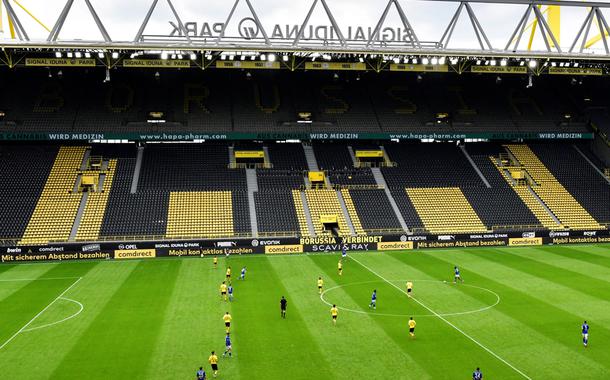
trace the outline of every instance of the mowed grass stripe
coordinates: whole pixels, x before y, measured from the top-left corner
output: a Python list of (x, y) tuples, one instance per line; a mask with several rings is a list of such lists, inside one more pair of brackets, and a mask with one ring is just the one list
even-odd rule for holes
[[(260, 259), (243, 261), (248, 267), (248, 278), (242, 283), (233, 282), (236, 287), (235, 300), (232, 305), (233, 315), (232, 331), (233, 341), (237, 356), (230, 360), (223, 360), (220, 367), (221, 371), (224, 365), (238, 365), (243, 378), (260, 378), (281, 379), (287, 376), (291, 379), (333, 379), (333, 371), (304, 322), (301, 312), (280, 280), (281, 273), (276, 273), (268, 258), (262, 256)], [(286, 319), (280, 318), (279, 302), (282, 295), (289, 300)], [(218, 323), (210, 328), (222, 330), (224, 326), (221, 319), (222, 315), (218, 315)], [(236, 276), (239, 264), (232, 264)], [(231, 257), (231, 263), (238, 261)]]
[[(78, 316), (63, 323), (46, 328), (23, 333), (21, 338), (13, 343), (4, 357), (0, 351), (0, 357), (6, 360), (6, 367), (2, 365), (4, 360), (0, 360), (0, 373), (10, 379), (18, 379), (31, 378), (33, 370), (44, 378), (50, 376), (70, 352), (72, 347), (79, 342), (82, 335), (90, 326), (104, 306), (136, 265), (135, 262), (124, 263), (96, 262), (94, 267), (86, 273), (82, 273), (84, 278), (64, 296), (83, 303), (84, 309)], [(57, 321), (68, 316), (61, 307), (51, 307), (41, 317), (40, 323), (47, 321)], [(54, 374), (59, 378), (83, 377), (79, 371), (75, 373), (68, 373)], [(75, 274), (79, 274), (81, 263), (63, 263), (64, 267), (71, 267)], [(83, 353), (76, 353), (77, 359), (83, 362), (93, 358)], [(87, 374), (87, 378), (96, 378), (95, 374)]]
[(598, 247), (590, 247), (572, 246), (570, 247), (562, 247), (562, 249), (553, 249), (553, 247), (542, 247), (538, 249), (542, 249), (550, 254), (562, 257), (567, 257), (574, 260), (579, 260), (594, 264), (606, 268), (610, 268), (610, 245), (605, 249), (595, 249)]
[[(497, 291), (502, 296), (502, 302), (494, 309), (528, 327), (525, 331), (517, 325), (513, 328), (510, 324), (504, 324), (499, 319), (493, 328), (481, 328), (481, 332), (496, 335), (505, 335), (504, 346), (517, 346), (517, 353), (521, 352), (520, 360), (524, 363), (523, 367), (531, 372), (531, 378), (573, 378), (575, 372), (582, 376), (582, 369), (586, 367), (586, 374), (583, 378), (602, 378), (609, 369), (610, 355), (603, 349), (585, 351), (582, 347), (579, 328), (583, 318), (575, 313), (580, 311), (566, 304), (556, 305), (547, 302), (537, 294), (537, 290), (530, 290), (526, 280), (512, 274), (510, 269), (495, 263), (482, 261), (479, 257), (461, 251), (427, 252), (423, 255), (420, 265), (426, 267), (440, 261), (446, 265), (458, 264), (466, 281), (483, 284)], [(607, 341), (608, 337), (605, 325), (596, 324), (597, 333), (596, 341)], [(530, 331), (543, 336), (545, 340), (531, 342), (527, 337), (531, 335)], [(490, 255), (499, 255), (491, 250), (476, 249), (476, 252), (486, 251)], [(554, 344), (546, 344), (550, 340)]]
[[(69, 277), (66, 279), (39, 281), (34, 281), (26, 282), (26, 285), (16, 290), (6, 297), (0, 302), (0, 306), (2, 322), (2, 327), (0, 331), (0, 347), (18, 331), (35, 317), (53, 301), (77, 279), (73, 278), (75, 273), (69, 266), (55, 266), (44, 273), (49, 277), (58, 277), (56, 278)], [(85, 273), (95, 265), (95, 262), (88, 265), (82, 265), (77, 274), (81, 275)], [(19, 340), (19, 336), (14, 338)]]
[[(135, 267), (92, 322), (56, 369), (51, 377), (80, 377), (84, 376), (102, 378), (141, 378), (148, 367), (151, 356), (157, 342), (157, 336), (162, 326), (164, 314), (178, 274), (179, 262), (173, 261), (154, 260), (137, 262)], [(132, 263), (112, 263), (116, 265), (124, 265)], [(84, 354), (89, 360), (82, 360)], [(97, 286), (104, 286), (103, 282)]]
[[(353, 260), (348, 259), (344, 270), (344, 274), (338, 282), (347, 284), (351, 282), (372, 281), (377, 282), (366, 289), (360, 289), (348, 285), (343, 289), (350, 297), (358, 302), (362, 310), (368, 311), (368, 305), (374, 285), (378, 291), (378, 304), (377, 313), (386, 310), (394, 310), (407, 311), (404, 318), (374, 317), (373, 321), (387, 333), (402, 350), (408, 353), (418, 365), (426, 370), (432, 378), (446, 378), (449, 373), (469, 373), (475, 368), (470, 366), (471, 360), (483, 352), (473, 351), (475, 345), (464, 337), (458, 332), (436, 317), (423, 317), (415, 318), (418, 324), (416, 330), (417, 337), (413, 339), (409, 338), (407, 322), (410, 314), (421, 315), (430, 313), (413, 300), (409, 300), (406, 295), (371, 272)], [(375, 268), (376, 273), (382, 274), (390, 270), (395, 263), (390, 263), (381, 260)], [(365, 256), (376, 254), (374, 253), (354, 255), (359, 260)], [(512, 373), (507, 369), (505, 378), (515, 378)], [(324, 264), (324, 268), (332, 268), (331, 263)], [(336, 276), (331, 270), (327, 273), (331, 276)], [(483, 357), (482, 361), (490, 359)]]
[[(340, 311), (338, 326), (334, 327), (332, 323), (329, 306), (321, 301), (317, 287), (317, 278), (322, 275), (324, 282), (324, 289), (331, 289), (339, 284), (318, 266), (319, 256), (298, 257), (289, 257), (283, 256), (270, 259), (275, 271), (282, 274), (280, 278), (290, 297), (289, 302), (299, 309), (308, 329), (316, 340), (324, 356), (334, 370), (332, 376), (336, 379), (371, 378), (391, 378), (398, 373), (404, 374), (405, 378), (422, 379), (430, 378), (429, 374), (423, 369), (381, 328), (373, 320), (373, 316), (352, 313)], [(343, 301), (349, 298), (342, 287), (327, 293), (331, 298)], [(355, 351), (352, 337), (361, 342)], [(335, 266), (334, 260), (331, 265)]]
[[(467, 252), (457, 250), (450, 252), (435, 252), (428, 254), (419, 254), (416, 259), (409, 261), (412, 265), (434, 277), (447, 277), (453, 273), (453, 266), (457, 264), (460, 268), (466, 284), (474, 284), (494, 290), (502, 297), (501, 302), (493, 308), (482, 313), (456, 316), (447, 318), (491, 349), (535, 379), (557, 373), (577, 373), (583, 362), (595, 372), (600, 373), (604, 371), (603, 367), (585, 357), (580, 358), (578, 362), (571, 360), (557, 362), (556, 357), (546, 354), (550, 352), (557, 352), (562, 357), (570, 357), (576, 352), (580, 352), (577, 345), (563, 347), (552, 334), (547, 334), (536, 325), (527, 322), (531, 320), (539, 321), (540, 315), (535, 313), (541, 312), (537, 301), (532, 299), (537, 309), (524, 320), (521, 319), (521, 313), (527, 313), (530, 308), (527, 304), (526, 299), (512, 288), (500, 284), (478, 275), (479, 271), (473, 272), (465, 263)], [(400, 260), (408, 260), (408, 256), (393, 252), (391, 255)], [(490, 374), (496, 378), (495, 367), (492, 367)], [(461, 284), (451, 285), (460, 288)], [(544, 313), (553, 312), (545, 309)]]
[[(510, 274), (526, 291), (541, 300), (559, 307), (569, 312), (576, 310), (587, 313), (583, 318), (596, 319), (602, 319), (607, 318), (610, 307), (610, 288), (606, 281), (602, 281), (551, 265), (541, 263), (523, 256), (512, 254), (501, 253), (496, 250), (492, 250), (487, 253), (478, 250), (472, 254), (484, 260), (501, 265), (502, 272)], [(569, 309), (563, 306), (570, 305)]]
[[(219, 301), (219, 286), (224, 276), (224, 265), (214, 269), (211, 258), (205, 259), (185, 259), (177, 263), (180, 267), (179, 272), (170, 301), (166, 310), (161, 331), (148, 369), (147, 379), (193, 378), (197, 369), (202, 366), (210, 376), (210, 368), (207, 359), (211, 351), (215, 350), (220, 355), (224, 350), (224, 333), (221, 317), (231, 306)], [(222, 378), (239, 378), (239, 367), (235, 365), (229, 365), (221, 358)]]
[[(548, 249), (534, 248), (515, 251), (513, 254), (523, 257), (529, 260), (533, 260), (538, 262), (572, 272), (604, 282), (610, 283), (610, 266), (597, 265), (594, 261), (587, 257), (577, 258), (582, 253), (567, 249), (564, 255), (555, 254)], [(562, 252), (566, 249), (562, 247), (562, 249), (557, 249), (556, 252)]]
[(0, 301), (11, 295), (11, 294), (28, 285), (32, 281), (21, 281), (24, 280), (35, 280), (43, 275), (54, 267), (53, 265), (39, 266), (29, 266), (7, 265), (5, 266), (0, 266), (1, 269), (0, 274)]
[[(486, 368), (486, 373), (492, 376), (507, 379), (523, 379), (528, 374), (519, 373), (522, 369), (517, 367), (511, 368), (515, 363), (500, 355), (491, 348), (492, 353), (486, 351), (479, 343), (490, 349), (487, 345), (481, 343), (471, 331), (465, 331), (453, 323), (450, 317), (439, 318), (426, 310), (432, 316), (418, 319), (418, 327), (420, 334), (426, 334), (428, 346), (424, 352), (434, 352), (437, 363), (426, 363), (426, 368), (430, 366), (441, 370), (436, 377), (442, 377), (449, 373), (470, 373), (477, 367)], [(356, 254), (356, 259), (380, 275), (389, 280), (385, 274), (407, 279), (438, 279), (438, 276), (431, 275), (416, 269), (402, 261), (385, 254)], [(420, 302), (429, 307), (428, 304), (439, 304), (453, 293), (460, 290), (452, 290), (450, 284), (443, 284), (447, 289), (438, 295), (428, 293), (427, 297), (422, 297), (422, 288), (436, 283), (414, 282), (414, 295)], [(479, 344), (466, 337), (464, 333), (476, 340)], [(483, 305), (485, 299), (474, 301)], [(501, 360), (508, 361), (508, 365)], [(403, 298), (407, 296), (401, 293)], [(416, 302), (414, 299), (408, 302)]]

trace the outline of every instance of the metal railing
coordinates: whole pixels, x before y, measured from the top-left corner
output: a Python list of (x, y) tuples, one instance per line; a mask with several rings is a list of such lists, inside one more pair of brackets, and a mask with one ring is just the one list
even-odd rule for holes
[(384, 186), (368, 184), (333, 184), (332, 187), (336, 190), (346, 189), (351, 190), (369, 190), (384, 189)]
[(491, 230), (496, 231), (513, 231), (524, 230), (522, 231), (529, 230), (539, 230), (546, 229), (543, 225), (539, 224), (535, 225), (529, 224), (531, 225), (498, 225), (492, 226)]

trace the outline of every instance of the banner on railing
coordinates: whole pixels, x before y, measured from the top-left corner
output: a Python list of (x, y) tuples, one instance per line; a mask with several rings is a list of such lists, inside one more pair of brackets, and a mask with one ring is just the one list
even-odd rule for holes
[(287, 254), (295, 254), (310, 252), (366, 251), (386, 250), (412, 252), (417, 249), (520, 246), (540, 246), (544, 244), (555, 244), (610, 243), (610, 230), (570, 231), (561, 231), (514, 231), (506, 233), (457, 234), (433, 235), (429, 234), (407, 235), (369, 235), (336, 237), (330, 236), (294, 238), (230, 238), (211, 240), (119, 242), (108, 242), (79, 244), (75, 243), (55, 244), (40, 246), (20, 246), (0, 247), (1, 263), (16, 263), (44, 261), (117, 259), (121, 260), (172, 257), (203, 257), (211, 255)]
[(554, 140), (593, 139), (595, 135), (591, 132), (565, 132), (553, 131), (533, 133), (527, 132), (490, 132), (486, 133), (446, 132), (407, 132), (385, 133), (362, 133), (358, 132), (348, 133), (341, 132), (309, 133), (305, 132), (249, 133), (234, 132), (224, 133), (190, 132), (143, 132), (59, 132), (55, 133), (47, 132), (0, 132), (0, 141), (56, 141), (60, 142), (69, 141), (114, 140), (145, 141), (183, 141), (206, 140), (302, 140), (306, 141), (315, 140), (420, 140), (424, 139), (447, 140), (479, 139), (492, 140), (512, 140), (516, 139), (531, 140)]

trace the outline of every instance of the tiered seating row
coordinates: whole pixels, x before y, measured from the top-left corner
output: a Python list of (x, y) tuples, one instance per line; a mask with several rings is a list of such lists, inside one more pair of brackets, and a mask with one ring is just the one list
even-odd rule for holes
[(165, 236), (168, 238), (191, 238), (202, 237), (206, 238), (223, 237), (229, 237), (234, 235), (233, 216), (233, 205), (231, 191), (207, 191), (205, 192), (172, 192), (170, 196), (166, 232)]
[(77, 178), (77, 172), (80, 168), (87, 146), (75, 146), (73, 147), (61, 147), (38, 202), (20, 243), (26, 245), (46, 244), (50, 241), (65, 241), (69, 238), (81, 200), (82, 194), (72, 192)]
[(512, 144), (505, 146), (522, 165), (536, 183), (532, 188), (540, 198), (551, 210), (565, 227), (572, 229), (601, 229), (603, 228), (578, 202), (558, 181), (527, 145), (519, 145)]
[(350, 235), (350, 231), (344, 216), (343, 211), (339, 202), (336, 191), (324, 189), (311, 189), (305, 190), (306, 200), (310, 211), (313, 224), (315, 229), (316, 235), (329, 235), (330, 231), (326, 230), (321, 222), (321, 216), (326, 215), (336, 216), (340, 235), (345, 236)]
[(91, 192), (88, 194), (87, 201), (76, 235), (76, 240), (85, 241), (91, 241), (99, 239), (101, 227), (105, 213), (113, 182), (117, 164), (117, 160), (113, 159), (108, 162), (108, 166), (103, 184), (103, 190), (96, 192)]
[(406, 190), (417, 211), (427, 230), (432, 233), (468, 233), (485, 232), (487, 229), (459, 188), (408, 188)]

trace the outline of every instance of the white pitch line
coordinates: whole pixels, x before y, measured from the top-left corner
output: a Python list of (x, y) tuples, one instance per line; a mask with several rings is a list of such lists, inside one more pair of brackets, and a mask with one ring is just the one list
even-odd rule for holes
[[(413, 297), (410, 298), (433, 314), (460, 333), (476, 344), (480, 347), (515, 371), (528, 380), (533, 380), (523, 372), (492, 351), (455, 325), (426, 305), (420, 301)], [(350, 258), (369, 271), (389, 284), (397, 289), (402, 293), (407, 294), (403, 289), (389, 281), (366, 265), (361, 262), (350, 255)]]
[(56, 325), (67, 321), (79, 315), (84, 309), (84, 305), (78, 301), (63, 297), (59, 299), (68, 301), (77, 304), (79, 307), (79, 311), (69, 316), (58, 321), (53, 322), (49, 323), (43, 325), (30, 328), (24, 330), (21, 332), (27, 332), (41, 329)]
[(79, 282), (83, 278), (81, 276), (50, 303), (36, 315), (28, 322), (18, 331), (0, 346), (0, 351), (18, 335), (22, 332), (35, 320), (41, 315), (49, 308), (59, 299)]

